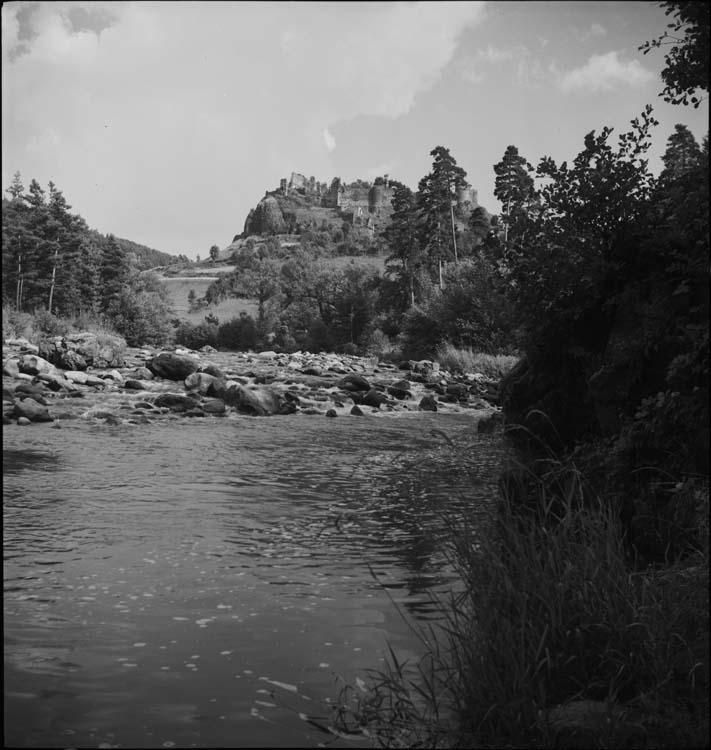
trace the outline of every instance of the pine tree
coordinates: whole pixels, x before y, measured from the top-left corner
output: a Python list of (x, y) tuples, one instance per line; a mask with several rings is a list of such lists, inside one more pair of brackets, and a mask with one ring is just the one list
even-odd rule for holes
[(502, 204), (502, 219), (504, 226), (504, 244), (508, 245), (509, 235), (514, 224), (526, 215), (535, 198), (534, 181), (529, 173), (534, 170), (524, 157), (520, 156), (515, 146), (509, 145), (504, 154), (502, 161), (493, 166), (496, 175), (494, 195)]
[(420, 230), (420, 243), (427, 253), (431, 270), (437, 267), (440, 287), (442, 287), (442, 265), (445, 261), (458, 259), (454, 216), (457, 190), (468, 186), (465, 170), (459, 167), (447, 148), (438, 145), (429, 154), (434, 157), (431, 172), (420, 180), (418, 187), (417, 202), (421, 219)]
[(393, 210), (390, 223), (382, 235), (389, 246), (390, 254), (386, 261), (389, 271), (401, 276), (403, 283), (407, 290), (410, 305), (414, 305), (416, 301), (415, 281), (417, 272), (422, 266), (423, 260), (419, 236), (419, 228), (416, 199), (414, 193), (404, 185), (397, 183), (394, 187), (391, 205)]
[(21, 199), (24, 191), (24, 187), (22, 183), (20, 171), (16, 171), (13, 177), (13, 181), (10, 187), (5, 191), (10, 194), (13, 201), (17, 201)]
[(108, 312), (119, 303), (128, 283), (130, 274), (130, 266), (125, 253), (113, 234), (106, 236), (99, 270), (101, 286), (101, 307), (103, 312)]
[(667, 147), (662, 159), (664, 167), (659, 179), (665, 182), (676, 179), (693, 170), (699, 166), (702, 155), (702, 151), (692, 133), (685, 125), (677, 124), (674, 132), (667, 141)]

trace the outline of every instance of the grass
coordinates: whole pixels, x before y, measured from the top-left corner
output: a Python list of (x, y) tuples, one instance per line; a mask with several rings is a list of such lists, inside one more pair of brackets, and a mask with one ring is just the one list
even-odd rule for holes
[(80, 315), (75, 318), (58, 317), (46, 311), (40, 311), (34, 314), (19, 312), (9, 307), (2, 307), (2, 330), (3, 340), (10, 338), (23, 338), (35, 344), (48, 336), (65, 336), (72, 333), (89, 332), (96, 335), (100, 345), (104, 340), (121, 336), (98, 316)]
[(494, 355), (474, 351), (470, 348), (458, 348), (449, 343), (445, 343), (437, 351), (436, 358), (442, 368), (452, 373), (480, 373), (493, 380), (499, 380), (514, 367), (519, 358), (511, 355)]
[(708, 538), (685, 559), (658, 569), (635, 570), (622, 539), (616, 513), (600, 498), (590, 498), (585, 479), (572, 462), (548, 462), (545, 471), (532, 472), (528, 510), (503, 502), (495, 534), (482, 540), (468, 527), (451, 528), (451, 558), (461, 577), (463, 591), (443, 603), (445, 621), (436, 628), (418, 628), (424, 655), (417, 665), (402, 665), (391, 650), (385, 671), (371, 673), (364, 689), (344, 688), (333, 725), (360, 732), (382, 747), (708, 747)]

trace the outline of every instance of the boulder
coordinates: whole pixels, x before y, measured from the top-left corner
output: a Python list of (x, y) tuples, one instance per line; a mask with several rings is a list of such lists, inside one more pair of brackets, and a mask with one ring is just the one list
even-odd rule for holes
[(238, 411), (259, 416), (273, 415), (279, 413), (283, 402), (279, 394), (272, 389), (266, 388), (251, 389), (236, 383), (225, 390), (223, 397), (226, 403), (235, 407)]
[(68, 380), (74, 383), (83, 384), (81, 385), (87, 384), (88, 378), (89, 377), (87, 373), (82, 371), (75, 371), (69, 370), (64, 373), (64, 377)]
[(64, 377), (60, 374), (55, 375), (42, 373), (37, 376), (37, 380), (46, 383), (50, 390), (55, 391), (65, 390), (71, 388), (71, 383)]
[(360, 408), (358, 405), (354, 405), (350, 410), (350, 414), (354, 416), (364, 416), (364, 412)]
[(126, 343), (124, 339), (120, 337), (106, 334), (96, 334), (88, 332), (81, 332), (45, 339), (39, 343), (40, 355), (61, 369), (84, 370), (89, 366), (100, 368), (118, 367), (123, 366)]
[(127, 379), (123, 384), (123, 388), (130, 390), (135, 390), (139, 391), (148, 389), (146, 384), (139, 380), (133, 379)]
[(152, 380), (154, 376), (153, 374), (147, 367), (141, 366), (133, 370), (129, 375), (132, 378), (138, 380)]
[(467, 385), (460, 383), (451, 383), (447, 385), (446, 390), (447, 394), (454, 396), (459, 400), (466, 400), (469, 394), (469, 388)]
[(380, 408), (380, 406), (388, 401), (387, 396), (373, 388), (371, 388), (368, 392), (364, 394), (360, 402), (362, 404), (376, 408)]
[(174, 411), (183, 411), (195, 408), (198, 402), (195, 398), (188, 395), (169, 393), (163, 393), (156, 398), (154, 404), (157, 407), (167, 407)]
[(39, 354), (39, 347), (36, 345), (31, 343), (25, 338), (19, 337), (21, 338), (14, 338), (4, 339), (4, 344), (10, 347), (18, 349), (21, 354), (29, 353), (30, 354)]
[(426, 395), (419, 401), (419, 409), (423, 411), (428, 411), (437, 412), (438, 408), (437, 405), (437, 401), (434, 396), (430, 395)]
[(147, 362), (148, 367), (156, 376), (175, 381), (183, 380), (192, 373), (197, 371), (199, 367), (199, 362), (188, 355), (177, 354), (170, 352), (162, 352)]
[(26, 354), (19, 357), (18, 366), (20, 373), (35, 376), (42, 374), (58, 374), (55, 366), (43, 358), (37, 355)]
[(359, 391), (367, 391), (371, 390), (371, 384), (363, 376), (353, 373), (351, 373), (346, 375), (337, 382), (337, 387), (350, 392)]
[(331, 418), (337, 417), (338, 415), (335, 409), (330, 409), (326, 411), (325, 416)]
[(210, 414), (224, 414), (226, 411), (226, 405), (220, 398), (208, 398), (203, 401), (201, 407), (204, 412)]
[(14, 395), (23, 398), (30, 397), (42, 404), (46, 406), (47, 403), (44, 399), (44, 388), (38, 384), (26, 383), (19, 383), (14, 390)]
[(33, 422), (50, 422), (54, 420), (50, 415), (46, 405), (42, 405), (30, 397), (15, 403), (14, 412), (15, 416), (19, 418), (23, 417), (28, 419)]
[(187, 390), (194, 390), (206, 395), (211, 385), (217, 378), (214, 376), (204, 372), (193, 372), (185, 380), (185, 386)]
[(20, 372), (19, 365), (19, 360), (15, 358), (4, 360), (3, 365), (3, 375), (9, 377), (13, 378), (17, 376)]
[(422, 360), (418, 361), (408, 361), (409, 368), (412, 372), (428, 376), (439, 372), (440, 368), (439, 363), (428, 360)]
[(399, 400), (406, 400), (412, 398), (412, 394), (409, 388), (409, 381), (405, 380), (401, 380), (390, 386), (387, 389), (388, 394)]
[(224, 378), (225, 376), (223, 372), (214, 364), (210, 363), (203, 366), (198, 371), (211, 375), (216, 378)]

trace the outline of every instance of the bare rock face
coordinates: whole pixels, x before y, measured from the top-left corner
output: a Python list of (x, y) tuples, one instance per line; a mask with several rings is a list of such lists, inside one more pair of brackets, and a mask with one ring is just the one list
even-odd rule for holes
[(279, 204), (274, 197), (270, 196), (263, 199), (249, 214), (245, 223), (245, 236), (252, 234), (270, 235), (282, 233), (286, 232), (286, 224)]

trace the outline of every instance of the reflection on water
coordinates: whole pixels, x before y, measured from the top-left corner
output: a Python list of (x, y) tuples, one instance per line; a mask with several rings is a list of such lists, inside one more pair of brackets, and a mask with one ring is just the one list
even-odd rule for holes
[[(422, 620), (438, 615), (428, 592), (445, 592), (454, 577), (441, 548), (446, 519), (465, 514), (484, 528), (493, 496), (501, 447), (490, 438), (473, 435), (471, 416), (420, 415), (393, 419), (342, 419), (286, 418), (165, 422), (146, 426), (93, 426), (70, 422), (59, 432), (40, 425), (4, 433), (4, 502), (6, 708), (5, 741), (15, 746), (228, 747), (314, 745), (328, 740), (302, 718), (324, 713), (323, 699), (337, 696), (340, 678), (352, 681), (359, 670), (378, 667), (388, 640), (402, 654), (415, 657), (413, 637), (391, 600)], [(434, 430), (443, 430), (453, 446)]]

